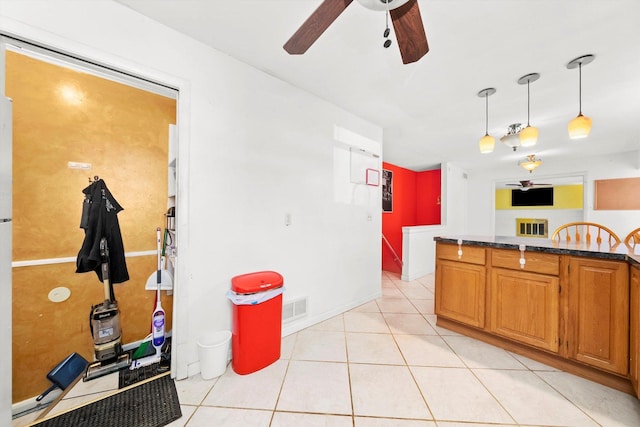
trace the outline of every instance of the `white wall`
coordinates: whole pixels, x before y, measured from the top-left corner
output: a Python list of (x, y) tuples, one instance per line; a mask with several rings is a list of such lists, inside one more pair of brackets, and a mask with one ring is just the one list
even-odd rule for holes
[(450, 235), (446, 231), (446, 227), (442, 225), (429, 225), (427, 226), (422, 226), (402, 227), (402, 246), (403, 250), (402, 257), (402, 272), (401, 279), (404, 281), (411, 281), (435, 271), (435, 244), (434, 237)]
[[(375, 142), (381, 152), (382, 130), (366, 121), (156, 23), (112, 1), (41, 1), (1, 2), (0, 30), (20, 37), (178, 87), (180, 91), (178, 103), (178, 195), (177, 206), (178, 256), (174, 326), (178, 378), (198, 372), (196, 339), (205, 332), (231, 328), (231, 303), (224, 297), (234, 275), (266, 269), (283, 273), (286, 288), (285, 297), (308, 296), (308, 316), (287, 328), (288, 333), (380, 296), (380, 244), (381, 224), (379, 187), (350, 184), (343, 160), (347, 150), (333, 139), (335, 124)], [(337, 192), (354, 194), (351, 202), (335, 196)], [(284, 225), (287, 213), (291, 218), (291, 226)]]
[(443, 210), (442, 225), (444, 225), (446, 230), (446, 235), (453, 235), (468, 234), (467, 225), (467, 217), (475, 214), (476, 207), (469, 209), (467, 203), (467, 199), (470, 194), (469, 177), (467, 172), (453, 163), (447, 163), (442, 165), (442, 171), (443, 193), (442, 202)]
[(507, 179), (515, 180), (532, 178), (541, 182), (548, 177), (585, 175), (585, 189), (584, 220), (602, 224), (610, 228), (623, 239), (628, 233), (640, 225), (640, 211), (610, 211), (594, 210), (594, 180), (619, 178), (636, 177), (640, 176), (639, 151), (600, 156), (546, 161), (531, 175), (518, 170), (516, 166), (512, 166), (502, 169), (488, 171), (484, 170), (472, 170), (468, 172), (469, 179), (467, 233), (477, 235), (494, 235), (495, 201), (495, 182)]

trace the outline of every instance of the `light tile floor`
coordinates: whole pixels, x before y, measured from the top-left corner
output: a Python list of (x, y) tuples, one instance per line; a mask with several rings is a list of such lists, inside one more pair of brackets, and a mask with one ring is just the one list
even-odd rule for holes
[(640, 426), (640, 401), (631, 396), (546, 366), (531, 360), (435, 326), (433, 310), (433, 274), (411, 282), (402, 282), (396, 274), (382, 272), (383, 297), (284, 338), (280, 360), (260, 371), (244, 376), (236, 375), (230, 366), (220, 378), (205, 381), (198, 375), (176, 382), (183, 415), (169, 427), (240, 426), (249, 427), (423, 427), (574, 426)]

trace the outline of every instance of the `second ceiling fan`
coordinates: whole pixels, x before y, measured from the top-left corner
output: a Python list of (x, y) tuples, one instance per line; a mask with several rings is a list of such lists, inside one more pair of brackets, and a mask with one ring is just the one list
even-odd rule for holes
[[(376, 10), (389, 11), (403, 63), (406, 64), (418, 61), (429, 51), (427, 40), (417, 0), (357, 0), (365, 7)], [(290, 54), (304, 54), (309, 48), (351, 3), (354, 0), (323, 0), (319, 7), (315, 10), (286, 43), (283, 47)]]
[(518, 182), (520, 183), (514, 184), (516, 183), (512, 184), (510, 183), (505, 185), (510, 186), (518, 187), (522, 191), (526, 191), (532, 188), (551, 187), (552, 185), (553, 184), (548, 184), (534, 183), (533, 181), (529, 180), (522, 180)]

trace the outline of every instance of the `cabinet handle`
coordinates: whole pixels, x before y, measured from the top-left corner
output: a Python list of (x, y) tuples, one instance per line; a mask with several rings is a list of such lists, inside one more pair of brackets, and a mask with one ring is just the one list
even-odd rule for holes
[(458, 252), (457, 250), (458, 259), (461, 259), (463, 254), (462, 247), (462, 239), (458, 239), (457, 244), (458, 242)]
[(519, 263), (521, 269), (524, 269), (525, 267), (526, 262), (524, 253), (526, 248), (527, 247), (523, 244), (521, 244), (519, 245), (520, 255)]

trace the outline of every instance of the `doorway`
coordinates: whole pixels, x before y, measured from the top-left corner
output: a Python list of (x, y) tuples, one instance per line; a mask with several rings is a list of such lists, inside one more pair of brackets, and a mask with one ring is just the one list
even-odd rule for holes
[[(584, 221), (585, 191), (584, 185), (585, 175), (568, 175), (540, 176), (534, 179), (520, 181), (516, 179), (510, 180), (502, 180), (495, 183), (494, 234), (500, 236), (519, 236), (519, 224), (525, 219), (535, 222), (544, 221), (545, 229), (543, 234), (526, 237), (531, 239), (542, 238), (550, 238), (554, 230), (561, 225), (571, 222)], [(513, 192), (524, 195), (530, 195), (536, 191), (548, 191), (551, 195), (551, 202), (543, 206), (539, 205), (531, 205), (513, 202)]]
[[(125, 209), (118, 216), (122, 233), (130, 279), (115, 286), (115, 293), (122, 311), (123, 344), (143, 339), (148, 332), (155, 293), (146, 291), (144, 284), (157, 269), (156, 242), (156, 227), (165, 228), (165, 214), (175, 198), (169, 199), (169, 125), (176, 123), (177, 90), (172, 89), (9, 38), (5, 58), (5, 94), (13, 99), (13, 240), (11, 260), (13, 387), (13, 403), (36, 395), (49, 386), (46, 373), (71, 352), (78, 352), (88, 360), (93, 360), (92, 342), (87, 319), (91, 305), (101, 302), (103, 293), (100, 281), (93, 273), (75, 274), (75, 260), (84, 236), (79, 226), (84, 189), (95, 176), (104, 180), (113, 195)], [(163, 294), (163, 306), (167, 312), (167, 324), (171, 324), (174, 299)], [(59, 302), (56, 291), (70, 294)]]

